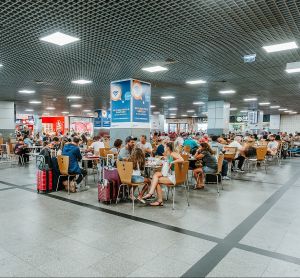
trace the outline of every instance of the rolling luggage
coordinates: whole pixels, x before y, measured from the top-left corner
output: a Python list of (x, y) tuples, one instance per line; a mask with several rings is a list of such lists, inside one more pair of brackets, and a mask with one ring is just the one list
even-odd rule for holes
[(37, 174), (36, 172), (37, 178), (37, 192), (40, 193), (44, 193), (51, 192), (52, 190), (52, 171), (51, 169), (45, 170), (41, 170), (37, 169)]

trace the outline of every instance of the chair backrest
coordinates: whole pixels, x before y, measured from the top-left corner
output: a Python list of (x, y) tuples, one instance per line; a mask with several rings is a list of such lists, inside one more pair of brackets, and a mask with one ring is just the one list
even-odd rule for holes
[(175, 177), (175, 181), (176, 181), (175, 185), (179, 185), (185, 183), (185, 182), (187, 179), (187, 175), (189, 167), (189, 162), (187, 161), (183, 161), (185, 162), (180, 162), (174, 163)]
[(3, 144), (4, 140), (3, 141), (3, 137), (0, 137), (0, 144)]
[(117, 161), (117, 170), (122, 184), (126, 184), (129, 185), (131, 184), (131, 180), (133, 171), (133, 163), (131, 162), (121, 161)]
[(106, 156), (105, 153), (105, 148), (101, 148), (100, 147), (99, 152), (100, 157), (105, 157)]
[(223, 154), (219, 154), (217, 161), (218, 165), (217, 174), (218, 172), (218, 174), (222, 172), (222, 168), (223, 164), (224, 156)]
[(226, 159), (231, 160), (235, 159), (236, 154), (237, 152), (237, 148), (235, 147), (224, 146), (224, 150), (226, 151), (225, 155)]
[(258, 147), (257, 146), (256, 151), (257, 160), (262, 160), (260, 161), (264, 160), (267, 153), (267, 147)]
[(185, 147), (184, 145), (183, 151), (187, 153), (190, 153), (191, 149), (192, 148), (188, 145), (186, 145)]
[(88, 139), (87, 143), (87, 147), (92, 146), (90, 145), (94, 142), (93, 141), (92, 139)]
[(57, 159), (59, 170), (61, 175), (68, 175), (69, 173), (68, 174), (69, 162), (69, 156), (67, 156), (59, 155), (58, 157), (57, 155)]

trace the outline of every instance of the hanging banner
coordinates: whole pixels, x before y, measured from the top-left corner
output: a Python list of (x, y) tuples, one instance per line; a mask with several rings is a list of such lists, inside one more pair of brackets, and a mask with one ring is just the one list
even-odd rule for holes
[(98, 109), (100, 110), (95, 110), (94, 115), (94, 126), (95, 128), (99, 128), (102, 127), (102, 110)]
[(102, 110), (102, 127), (110, 127), (111, 125), (111, 115), (110, 110)]
[(132, 121), (136, 123), (149, 123), (150, 125), (150, 114), (151, 92), (151, 84), (136, 80), (132, 80), (132, 90), (131, 88), (132, 96)]
[(110, 110), (106, 110), (100, 109), (94, 112), (94, 127), (97, 128), (105, 127), (108, 128), (111, 126), (111, 115)]
[(122, 81), (117, 81), (111, 82), (111, 90), (110, 94), (111, 100), (111, 123), (112, 127), (124, 127), (124, 123), (130, 123), (131, 121), (131, 80), (124, 80)]

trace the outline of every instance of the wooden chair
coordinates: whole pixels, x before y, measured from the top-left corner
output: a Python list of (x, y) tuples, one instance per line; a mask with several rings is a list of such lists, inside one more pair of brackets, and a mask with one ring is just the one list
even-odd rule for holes
[(121, 187), (125, 187), (126, 186), (129, 188), (131, 188), (132, 202), (132, 206), (133, 212), (134, 213), (134, 188), (141, 186), (144, 186), (144, 183), (133, 183), (131, 182), (133, 170), (133, 162), (117, 161), (117, 169), (121, 182), (121, 184), (118, 190), (118, 193), (116, 203), (117, 205)]
[(56, 190), (57, 192), (59, 181), (60, 181), (60, 177), (67, 177), (68, 179), (68, 194), (70, 194), (70, 177), (74, 177), (77, 175), (75, 174), (69, 174), (68, 170), (69, 166), (69, 156), (65, 156), (59, 155), (61, 156), (57, 156), (57, 160), (60, 173), (59, 177), (58, 178), (57, 187), (56, 185)]
[(187, 183), (187, 177), (189, 166), (189, 162), (187, 161), (183, 161), (185, 162), (180, 162), (174, 163), (175, 180), (175, 184), (163, 184), (168, 187), (167, 198), (168, 199), (169, 190), (172, 189), (172, 208), (174, 211), (175, 207), (174, 205), (175, 201), (175, 196), (176, 186), (183, 185), (185, 189), (187, 202), (188, 206), (190, 206), (189, 199), (189, 187)]
[[(222, 176), (221, 172), (222, 174), (222, 168), (224, 157), (224, 155), (223, 154), (219, 154), (218, 159), (218, 167), (216, 172), (211, 174), (211, 173), (205, 175), (211, 175), (216, 177), (217, 191), (218, 195), (220, 194), (219, 185), (219, 176), (220, 178), (222, 189), (223, 190)], [(207, 182), (208, 184), (212, 184), (214, 182)]]

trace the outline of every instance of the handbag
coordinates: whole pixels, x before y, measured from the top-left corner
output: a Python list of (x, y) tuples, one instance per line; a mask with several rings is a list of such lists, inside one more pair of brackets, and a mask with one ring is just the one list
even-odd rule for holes
[(162, 176), (166, 177), (168, 176), (170, 167), (168, 166), (170, 166), (169, 162), (165, 161), (164, 160), (162, 167), (162, 171), (161, 169)]

